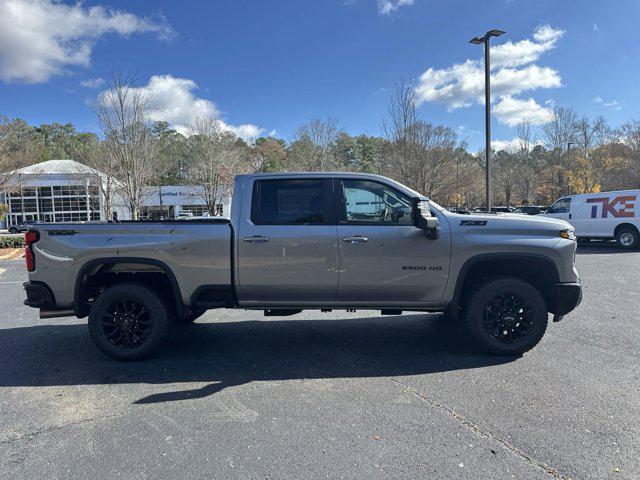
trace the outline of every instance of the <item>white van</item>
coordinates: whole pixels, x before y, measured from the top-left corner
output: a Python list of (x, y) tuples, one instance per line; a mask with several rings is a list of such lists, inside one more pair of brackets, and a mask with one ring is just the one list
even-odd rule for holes
[(640, 245), (640, 207), (638, 203), (640, 199), (640, 189), (565, 196), (557, 200), (547, 211), (544, 215), (565, 220), (574, 226), (578, 240), (585, 241), (592, 239), (608, 239), (615, 238), (621, 248), (630, 249)]

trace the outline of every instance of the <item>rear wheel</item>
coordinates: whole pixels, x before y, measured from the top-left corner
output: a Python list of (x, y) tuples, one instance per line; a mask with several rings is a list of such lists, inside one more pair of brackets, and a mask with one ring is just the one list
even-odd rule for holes
[(488, 353), (500, 355), (519, 355), (529, 350), (539, 343), (545, 332), (548, 321), (548, 315), (545, 301), (537, 289), (528, 283), (516, 278), (497, 278), (489, 281), (477, 287), (470, 296), (465, 308), (465, 322), (471, 339), (479, 348)]
[(130, 361), (143, 359), (151, 355), (166, 339), (170, 330), (170, 317), (166, 306), (155, 292), (141, 285), (129, 283), (123, 283), (111, 287), (98, 296), (91, 308), (89, 315), (89, 329), (91, 337), (98, 348), (105, 354), (117, 360)]
[(629, 227), (623, 227), (617, 231), (616, 236), (616, 240), (620, 248), (627, 249), (633, 249), (638, 245), (640, 238), (638, 231), (633, 228)]

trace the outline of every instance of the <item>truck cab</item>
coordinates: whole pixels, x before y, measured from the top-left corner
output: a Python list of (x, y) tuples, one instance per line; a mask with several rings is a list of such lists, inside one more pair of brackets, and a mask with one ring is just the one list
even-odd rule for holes
[(439, 241), (428, 241), (423, 230), (415, 227), (414, 202), (428, 199), (386, 179), (356, 175), (289, 174), (239, 177), (235, 182), (241, 200), (232, 204), (232, 222), (238, 233), (236, 257), (239, 305), (245, 307), (262, 304), (295, 308), (319, 306), (366, 307), (372, 305), (390, 307), (426, 307), (439, 305), (447, 283), (451, 245), (445, 217), (433, 207), (429, 213), (445, 224), (441, 228)]

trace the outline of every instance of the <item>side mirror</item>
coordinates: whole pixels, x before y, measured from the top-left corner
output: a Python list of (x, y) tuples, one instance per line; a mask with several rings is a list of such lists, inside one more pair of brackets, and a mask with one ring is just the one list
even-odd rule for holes
[(430, 239), (435, 239), (439, 238), (440, 234), (439, 221), (437, 217), (431, 215), (430, 206), (429, 201), (418, 198), (414, 199), (413, 208), (414, 225), (418, 228), (422, 229), (425, 233), (425, 236)]

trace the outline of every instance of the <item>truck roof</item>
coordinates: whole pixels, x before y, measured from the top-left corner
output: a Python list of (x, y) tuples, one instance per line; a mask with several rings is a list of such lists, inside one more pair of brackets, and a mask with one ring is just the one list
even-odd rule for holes
[(400, 190), (418, 197), (427, 198), (427, 196), (408, 187), (388, 177), (376, 174), (367, 173), (351, 172), (332, 171), (330, 172), (285, 172), (263, 173), (253, 173), (240, 175), (236, 176), (236, 180), (243, 182), (250, 179), (257, 178), (274, 178), (281, 177), (285, 178), (300, 177), (351, 177), (359, 179), (369, 179), (392, 183)]
[(636, 189), (631, 189), (627, 190), (603, 191), (595, 193), (574, 194), (566, 195), (558, 197), (558, 199), (563, 198), (586, 197), (597, 196), (607, 195), (622, 194), (627, 194), (640, 195), (640, 190)]

